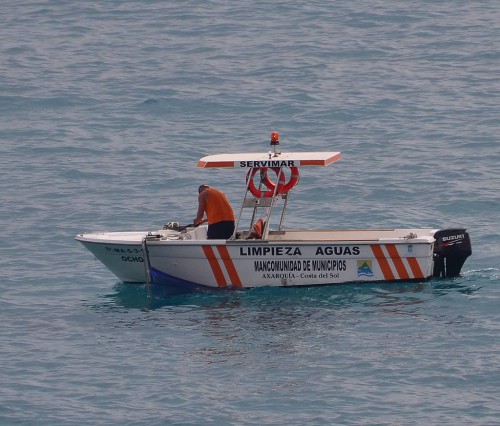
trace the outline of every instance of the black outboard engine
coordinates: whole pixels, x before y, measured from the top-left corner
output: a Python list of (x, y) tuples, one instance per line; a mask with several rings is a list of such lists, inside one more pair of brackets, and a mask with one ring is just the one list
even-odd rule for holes
[(470, 238), (465, 228), (452, 228), (437, 231), (434, 235), (436, 241), (434, 247), (434, 266), (433, 277), (455, 277), (459, 276), (462, 267), (466, 259), (472, 254)]

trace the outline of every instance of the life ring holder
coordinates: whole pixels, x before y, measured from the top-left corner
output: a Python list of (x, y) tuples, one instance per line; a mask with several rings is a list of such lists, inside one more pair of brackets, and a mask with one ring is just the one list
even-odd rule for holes
[[(285, 173), (278, 167), (269, 168), (275, 172), (278, 179), (278, 187), (276, 191), (276, 185), (269, 177), (267, 172), (268, 168), (267, 167), (257, 168), (253, 168), (248, 171), (246, 178), (248, 185), (248, 189), (255, 197), (262, 198), (266, 198), (273, 197), (275, 194), (278, 195), (286, 194), (298, 183), (300, 175), (298, 167), (292, 166), (294, 167), (290, 167), (291, 175), (289, 181), (285, 183)], [(268, 189), (266, 190), (259, 190), (255, 185), (254, 178), (258, 170), (260, 172), (262, 184)]]

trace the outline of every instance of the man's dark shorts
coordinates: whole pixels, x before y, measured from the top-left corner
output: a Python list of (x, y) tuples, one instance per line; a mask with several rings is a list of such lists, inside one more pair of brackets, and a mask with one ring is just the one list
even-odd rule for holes
[(234, 231), (235, 225), (235, 221), (222, 221), (209, 225), (208, 228), (207, 239), (229, 239), (232, 235)]

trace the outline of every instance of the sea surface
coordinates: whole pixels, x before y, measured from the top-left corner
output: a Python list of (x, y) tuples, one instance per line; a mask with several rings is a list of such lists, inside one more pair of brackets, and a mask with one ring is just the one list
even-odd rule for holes
[[(22, 0), (0, 2), (0, 425), (500, 425), (500, 4), (497, 0), (329, 1), (101, 1)], [(343, 159), (327, 168), (304, 168), (287, 215), (287, 226), (317, 229), (333, 227), (467, 227), (474, 249), (459, 278), (418, 283), (347, 285), (319, 288), (263, 289), (225, 294), (199, 294), (150, 300), (143, 285), (123, 285), (78, 243), (73, 236), (84, 231), (157, 229), (171, 219), (187, 225), (195, 217), (198, 185), (204, 182), (224, 190), (237, 207), (245, 179), (241, 172), (196, 169), (197, 160), (204, 155), (229, 152), (267, 151), (271, 131), (279, 131), (282, 151), (342, 151)]]

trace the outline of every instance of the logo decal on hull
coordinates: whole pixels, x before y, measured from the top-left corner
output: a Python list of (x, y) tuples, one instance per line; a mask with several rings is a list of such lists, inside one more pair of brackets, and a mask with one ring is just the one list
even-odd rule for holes
[(357, 276), (360, 277), (373, 277), (374, 275), (372, 268), (372, 261), (370, 260), (358, 260), (357, 263)]

